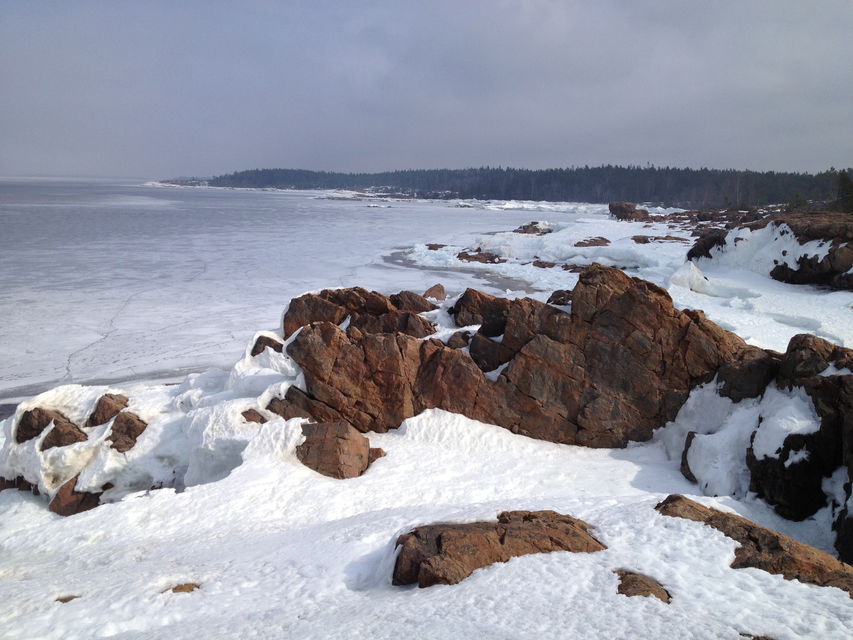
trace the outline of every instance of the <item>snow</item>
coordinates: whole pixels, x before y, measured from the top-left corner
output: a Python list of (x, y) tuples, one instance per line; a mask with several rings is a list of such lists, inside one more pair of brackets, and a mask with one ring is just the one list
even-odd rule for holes
[[(111, 481), (99, 508), (64, 519), (46, 510), (47, 499), (16, 491), (0, 491), (0, 638), (467, 638), (471, 637), (738, 638), (740, 633), (786, 638), (847, 638), (853, 610), (846, 592), (789, 581), (756, 569), (730, 569), (736, 543), (707, 526), (659, 515), (652, 507), (669, 493), (710, 494), (693, 498), (831, 551), (833, 511), (845, 500), (843, 468), (823, 483), (834, 502), (803, 523), (785, 521), (749, 492), (743, 454), (754, 431), (756, 454), (775, 455), (786, 435), (815, 429), (814, 407), (802, 390), (768, 390), (764, 397), (735, 403), (719, 396), (716, 380), (694, 390), (674, 421), (657, 431), (653, 441), (619, 450), (589, 449), (533, 440), (441, 410), (428, 410), (386, 434), (368, 433), (372, 445), (387, 451), (362, 477), (342, 481), (321, 476), (299, 463), (294, 451), (302, 440), (301, 419), (248, 423), (240, 414), (306, 383), (298, 366), (284, 353), (248, 354), (258, 336), (278, 338), (282, 307), (295, 295), (327, 287), (359, 285), (390, 293), (407, 287), (419, 292), (440, 280), (451, 297), (427, 315), (444, 341), (456, 330), (447, 311), (467, 285), (504, 295), (546, 298), (552, 289), (573, 287), (577, 274), (523, 264), (533, 260), (614, 264), (668, 288), (677, 305), (698, 308), (757, 344), (783, 349), (792, 334), (806, 330), (851, 345), (850, 294), (783, 285), (743, 264), (685, 263), (686, 243), (636, 244), (631, 235), (685, 235), (660, 223), (616, 223), (600, 205), (569, 203), (369, 201), (325, 193), (86, 185), (44, 183), (35, 197), (13, 191), (0, 199), (5, 235), (0, 240), (4, 332), (0, 338), (0, 394), (24, 401), (0, 426), (0, 476), (31, 479), (48, 495), (79, 472), (78, 489), (94, 491)], [(550, 509), (582, 518), (609, 549), (595, 554), (533, 554), (479, 570), (458, 585), (416, 589), (390, 585), (397, 536), (422, 523), (491, 520), (507, 509)], [(106, 392), (127, 394), (130, 408), (150, 425), (125, 455), (108, 447), (109, 424), (88, 429), (88, 441), (41, 453), (38, 438), (17, 446), (11, 428), (28, 407), (58, 408), (79, 425)], [(672, 604), (618, 595), (615, 568), (638, 571), (657, 578), (673, 596)], [(477, 246), (512, 257), (502, 266), (458, 262), (456, 252)], [(554, 233), (533, 237), (504, 232), (531, 221), (531, 211), (544, 212)], [(701, 486), (688, 482), (678, 470), (687, 432), (697, 432), (687, 459)], [(45, 221), (20, 213), (31, 208), (47, 218), (55, 236), (26, 240)], [(608, 247), (573, 247), (575, 242), (600, 235), (612, 241)], [(192, 593), (172, 593), (170, 587), (191, 581), (201, 585)], [(446, 250), (427, 251), (426, 242), (448, 243)], [(795, 464), (804, 453), (794, 451), (785, 464)], [(55, 598), (79, 595), (65, 605)]]

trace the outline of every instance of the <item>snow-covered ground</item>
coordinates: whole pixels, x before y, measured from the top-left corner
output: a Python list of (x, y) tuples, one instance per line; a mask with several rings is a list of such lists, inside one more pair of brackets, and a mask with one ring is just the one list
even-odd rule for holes
[[(332, 200), (322, 194), (93, 185), (82, 195), (79, 187), (35, 195), (38, 220), (28, 219), (25, 195), (3, 193), (0, 214), (11, 235), (2, 235), (0, 307), (5, 321), (0, 337), (0, 396), (24, 396), (20, 388), (110, 378), (125, 380), (91, 387), (65, 384), (20, 406), (52, 406), (79, 421), (104, 391), (123, 392), (150, 426), (126, 455), (107, 447), (104, 427), (94, 427), (85, 443), (38, 453), (33, 442), (5, 458), (3, 473), (27, 474), (49, 492), (62, 480), (43, 473), (48, 467), (81, 474), (80, 490), (115, 484), (103, 498), (117, 501), (66, 519), (47, 512), (45, 499), (14, 491), (0, 491), (0, 638), (472, 638), (738, 638), (741, 633), (784, 638), (847, 638), (853, 625), (852, 600), (841, 590), (805, 585), (752, 569), (730, 570), (736, 543), (710, 528), (655, 513), (654, 504), (667, 494), (700, 492), (679, 473), (680, 445), (687, 430), (699, 431), (695, 453), (706, 449), (708, 465), (696, 464), (702, 480), (743, 498), (696, 498), (831, 551), (827, 510), (799, 524), (785, 521), (743, 490), (742, 461), (729, 459), (719, 441), (739, 438), (757, 401), (734, 406), (714, 393), (713, 383), (696, 390), (677, 418), (648, 443), (621, 450), (595, 450), (536, 441), (438, 410), (424, 412), (388, 434), (369, 434), (371, 444), (387, 451), (361, 478), (333, 481), (302, 466), (293, 451), (302, 438), (298, 420), (246, 423), (239, 415), (301, 379), (287, 355), (246, 355), (256, 329), (275, 329), (286, 300), (307, 290), (356, 284), (389, 292), (444, 283), (453, 296), (468, 286), (545, 298), (552, 289), (573, 287), (577, 274), (523, 264), (532, 260), (613, 264), (668, 288), (678, 305), (704, 309), (711, 318), (759, 345), (782, 350), (792, 334), (809, 331), (852, 346), (851, 294), (781, 284), (740, 264), (684, 263), (689, 243), (634, 243), (631, 235), (680, 235), (664, 226), (612, 222), (600, 205), (565, 204)], [(506, 509), (551, 509), (585, 519), (608, 549), (600, 553), (531, 555), (480, 570), (457, 586), (420, 589), (390, 586), (396, 536), (421, 523), (491, 519)], [(617, 594), (615, 569), (635, 570), (656, 577), (673, 595), (672, 604)], [(791, 394), (766, 400), (792, 409), (761, 435), (769, 452), (781, 428), (811, 429), (807, 400)], [(456, 251), (478, 247), (513, 258), (503, 265), (460, 264)], [(174, 376), (174, 371), (226, 364), (171, 386), (127, 381), (134, 377)], [(536, 218), (548, 219), (556, 231), (543, 237), (501, 233)], [(577, 248), (575, 242), (600, 235), (611, 240), (607, 247)], [(190, 593), (171, 593), (170, 587), (192, 581), (201, 587)], [(6, 452), (14, 415), (1, 423)], [(144, 487), (173, 481), (179, 490)], [(429, 242), (453, 246), (429, 252)], [(55, 598), (80, 596), (63, 605)]]

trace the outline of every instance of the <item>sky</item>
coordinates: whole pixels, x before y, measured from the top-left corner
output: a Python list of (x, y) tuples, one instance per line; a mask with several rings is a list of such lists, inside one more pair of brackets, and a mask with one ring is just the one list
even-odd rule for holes
[(129, 176), (151, 178), (216, 175), (242, 169), (275, 167), (346, 171), (479, 166), (548, 167), (619, 164), (803, 171), (853, 166), (853, 0), (597, 0), (261, 1), (0, 1), (0, 175)]

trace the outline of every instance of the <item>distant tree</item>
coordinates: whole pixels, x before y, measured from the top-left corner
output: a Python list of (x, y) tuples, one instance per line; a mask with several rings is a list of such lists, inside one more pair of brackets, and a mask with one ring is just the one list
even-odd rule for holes
[(838, 171), (838, 185), (836, 206), (840, 211), (853, 212), (853, 181), (850, 176), (850, 169)]

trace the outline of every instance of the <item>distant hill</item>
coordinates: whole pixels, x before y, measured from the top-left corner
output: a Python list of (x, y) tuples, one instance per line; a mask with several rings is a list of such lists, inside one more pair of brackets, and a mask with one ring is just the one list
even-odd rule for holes
[(264, 188), (382, 190), (429, 198), (472, 198), (485, 199), (604, 202), (624, 200), (694, 208), (735, 206), (742, 207), (797, 201), (826, 202), (836, 198), (839, 173), (834, 169), (815, 174), (786, 172), (765, 172), (730, 170), (606, 165), (598, 167), (578, 167), (537, 170), (491, 167), (459, 169), (403, 170), (377, 173), (343, 173), (289, 169), (254, 169), (218, 176), (207, 181), (211, 186)]

